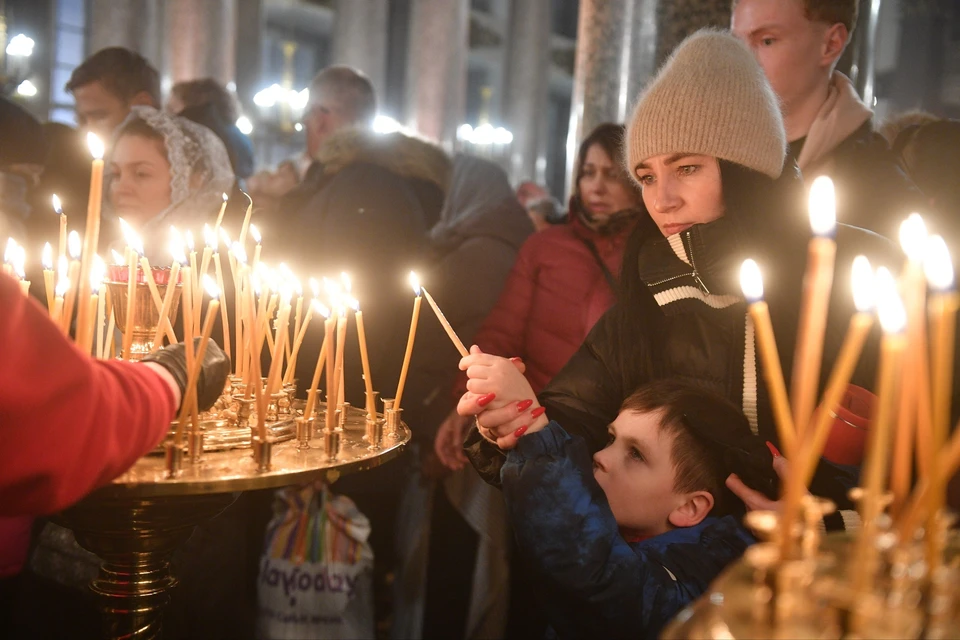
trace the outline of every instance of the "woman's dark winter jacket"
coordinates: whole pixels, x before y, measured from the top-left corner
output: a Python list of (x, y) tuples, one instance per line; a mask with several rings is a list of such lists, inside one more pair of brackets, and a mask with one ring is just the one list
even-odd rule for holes
[(533, 567), (538, 584), (537, 595), (555, 632), (562, 638), (654, 638), (682, 607), (696, 599), (728, 564), (737, 559), (754, 540), (732, 516), (708, 517), (694, 527), (676, 529), (640, 542), (628, 543), (621, 535), (603, 491), (594, 479), (590, 452), (581, 438), (569, 436), (557, 422), (551, 422), (544, 430), (520, 438), (517, 448), (509, 452), (501, 472), (503, 491), (521, 557)]
[[(577, 349), (592, 327), (615, 301), (616, 295), (590, 246), (592, 245), (608, 271), (615, 276), (619, 273), (627, 239), (633, 227), (631, 222), (615, 233), (606, 235), (590, 229), (575, 215), (569, 223), (555, 226), (533, 235), (523, 246), (496, 305), (477, 334), (475, 342), (484, 352), (509, 357), (521, 357), (526, 365), (526, 376), (537, 393), (556, 375)], [(463, 393), (467, 380), (461, 376), (458, 392)]]
[[(559, 422), (569, 433), (583, 436), (591, 453), (600, 449), (607, 441), (607, 425), (615, 418), (622, 401), (645, 382), (674, 376), (720, 394), (741, 407), (758, 435), (777, 444), (778, 439), (761, 368), (739, 286), (739, 268), (745, 258), (752, 257), (760, 264), (778, 347), (789, 389), (809, 229), (804, 215), (788, 205), (779, 211), (756, 206), (739, 213), (729, 201), (727, 215), (711, 223), (696, 225), (677, 235), (665, 239), (647, 217), (636, 230), (625, 258), (620, 301), (597, 324), (578, 351), (540, 396), (550, 418)], [(902, 258), (884, 238), (860, 229), (838, 225), (836, 275), (831, 297), (820, 385), (822, 389), (842, 343), (853, 307), (849, 280), (850, 266), (855, 255), (866, 254), (874, 265), (884, 264), (897, 270)], [(474, 464), (489, 482), (498, 480), (503, 455), (473, 432), (465, 445)], [(811, 490), (844, 505), (850, 504), (845, 492), (855, 480), (832, 469), (819, 471)], [(874, 387), (877, 329), (863, 353), (852, 383), (869, 389)], [(792, 186), (788, 196), (772, 200), (787, 204), (804, 199)], [(793, 184), (791, 174), (773, 185), (781, 190)]]
[(232, 166), (237, 177), (243, 179), (250, 177), (254, 170), (254, 153), (252, 144), (247, 136), (241, 132), (234, 122), (225, 122), (212, 103), (207, 103), (185, 108), (178, 115), (210, 129), (224, 143)]

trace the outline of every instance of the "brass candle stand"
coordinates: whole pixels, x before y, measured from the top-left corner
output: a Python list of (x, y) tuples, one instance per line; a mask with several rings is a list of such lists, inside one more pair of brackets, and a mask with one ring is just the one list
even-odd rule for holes
[[(382, 435), (376, 449), (367, 442), (369, 417), (364, 411), (345, 405), (335, 432), (313, 431), (313, 425), (323, 425), (324, 405), (312, 416), (302, 417), (302, 401), (291, 403), (289, 415), (280, 415), (264, 444), (253, 437), (249, 424), (255, 425), (255, 407), (246, 419), (251, 422), (240, 429), (246, 435), (228, 447), (217, 433), (219, 427), (232, 432), (238, 418), (203, 422), (204, 430), (178, 447), (173, 445), (172, 436), (151, 455), (143, 457), (127, 472), (56, 517), (58, 523), (73, 530), (79, 545), (102, 558), (100, 573), (91, 585), (104, 618), (106, 638), (161, 638), (162, 615), (177, 580), (170, 570), (169, 557), (190, 535), (196, 526), (218, 514), (236, 499), (236, 492), (287, 486), (326, 477), (331, 482), (341, 475), (375, 468), (399, 455), (411, 438), (410, 430), (400, 422), (391, 433)], [(302, 446), (321, 434), (324, 447)], [(235, 385), (225, 390), (224, 404), (233, 401)], [(380, 413), (373, 419), (383, 425), (385, 418)]]

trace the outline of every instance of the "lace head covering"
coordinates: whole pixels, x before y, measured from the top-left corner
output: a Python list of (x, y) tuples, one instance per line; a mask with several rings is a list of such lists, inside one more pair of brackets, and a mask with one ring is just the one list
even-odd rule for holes
[(148, 106), (134, 106), (126, 119), (114, 133), (114, 143), (133, 122), (141, 121), (162, 137), (171, 173), (171, 205), (148, 222), (143, 229), (172, 224), (194, 227), (208, 215), (215, 215), (222, 201), (222, 194), (231, 190), (235, 180), (227, 152), (221, 140), (209, 129), (183, 118), (171, 115)]

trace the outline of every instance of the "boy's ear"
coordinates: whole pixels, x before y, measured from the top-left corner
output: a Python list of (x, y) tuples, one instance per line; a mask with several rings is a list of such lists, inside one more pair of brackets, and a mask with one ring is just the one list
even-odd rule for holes
[(822, 54), (822, 64), (827, 67), (833, 67), (837, 62), (843, 53), (849, 39), (849, 33), (846, 27), (842, 23), (838, 23), (831, 26), (824, 35)]
[(701, 490), (689, 493), (685, 497), (684, 502), (675, 508), (668, 517), (669, 523), (675, 527), (690, 527), (699, 524), (709, 513), (712, 509), (715, 503), (713, 495), (709, 492)]

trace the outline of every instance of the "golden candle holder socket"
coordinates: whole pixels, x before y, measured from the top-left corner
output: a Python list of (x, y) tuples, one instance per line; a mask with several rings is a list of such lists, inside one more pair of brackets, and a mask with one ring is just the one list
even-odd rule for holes
[(297, 447), (299, 451), (310, 447), (310, 442), (312, 435), (314, 420), (313, 418), (299, 417), (296, 420), (296, 429)]
[(282, 390), (285, 396), (284, 400), (281, 404), (281, 413), (284, 415), (292, 415), (294, 411), (293, 408), (296, 397), (297, 386), (295, 382), (293, 383), (288, 383), (283, 385)]
[(257, 468), (258, 472), (263, 473), (269, 472), (271, 469), (273, 443), (269, 441), (263, 441), (256, 437), (252, 440), (253, 450), (253, 457), (257, 464)]
[(388, 411), (391, 411), (394, 407), (395, 403), (395, 399), (389, 398), (383, 398), (382, 401), (384, 409), (384, 415), (386, 415)]
[(399, 432), (401, 421), (401, 415), (402, 409), (392, 409), (392, 408), (385, 411), (386, 431), (391, 437), (395, 437), (395, 434)]
[(339, 429), (343, 429), (345, 425), (347, 416), (350, 412), (350, 408), (351, 406), (349, 402), (339, 403), (336, 415), (337, 413), (337, 419), (334, 421)]
[(165, 459), (166, 477), (170, 479), (176, 478), (182, 471), (184, 451), (182, 446), (169, 441), (164, 448)]
[[(327, 456), (327, 460), (331, 462), (336, 460), (340, 451), (341, 437), (343, 432), (339, 429), (335, 429), (331, 431), (323, 430), (324, 442), (324, 450)], [(338, 411), (335, 419), (339, 422), (340, 416)]]
[(253, 407), (255, 403), (255, 397), (247, 398), (242, 394), (238, 394), (233, 397), (237, 404), (236, 421), (236, 427), (241, 428), (250, 427), (250, 422), (253, 411)]
[(203, 455), (205, 433), (201, 430), (195, 431), (191, 431), (187, 434), (188, 448), (188, 456), (191, 464), (199, 464)]
[[(144, 282), (136, 282), (133, 305), (129, 305), (127, 281), (108, 281), (107, 285), (111, 293), (116, 324), (121, 333), (125, 331), (128, 309), (132, 306), (134, 316), (132, 341), (130, 351), (130, 359), (138, 361), (151, 352), (155, 346), (153, 340), (160, 322), (159, 311), (156, 307), (149, 286)], [(175, 285), (169, 317), (176, 318), (177, 311), (182, 285), (178, 283)], [(162, 299), (165, 295), (168, 284), (157, 284), (157, 289)], [(154, 270), (155, 275), (160, 270)]]
[(269, 396), (266, 407), (265, 418), (267, 422), (273, 422), (278, 420), (280, 413), (280, 400), (286, 396), (282, 393), (277, 393)]
[(381, 448), (383, 438), (384, 422), (376, 417), (372, 417), (368, 414), (366, 421), (365, 439), (368, 443), (368, 449), (376, 451)]

